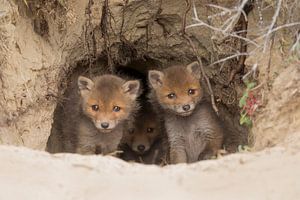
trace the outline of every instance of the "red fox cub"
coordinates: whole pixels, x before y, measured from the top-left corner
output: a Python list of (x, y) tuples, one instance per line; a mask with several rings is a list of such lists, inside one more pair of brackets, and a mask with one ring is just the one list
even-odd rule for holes
[(103, 75), (90, 79), (79, 75), (78, 83), (79, 94), (74, 92), (71, 95), (69, 100), (64, 107), (65, 113), (64, 119), (65, 123), (63, 127), (63, 134), (65, 151), (83, 154), (108, 154), (116, 151), (122, 137), (124, 124), (133, 119), (133, 116), (137, 111), (139, 107), (136, 100), (140, 92), (140, 82), (136, 80), (131, 80), (127, 81), (119, 77), (112, 75)]
[(182, 163), (188, 163), (195, 162), (202, 159), (207, 159), (217, 154), (217, 151), (221, 148), (223, 140), (223, 129), (219, 120), (212, 108), (210, 103), (204, 101), (202, 86), (200, 83), (201, 74), (200, 67), (196, 61), (186, 66), (173, 66), (161, 71), (153, 70), (149, 71), (148, 77), (151, 88), (150, 99), (154, 106), (161, 111), (164, 120), (170, 148), (170, 153), (169, 157), (171, 164)]
[(165, 158), (167, 150), (168, 145), (166, 136), (163, 130), (163, 123), (150, 107), (152, 105), (146, 104), (140, 111), (135, 120), (133, 124), (128, 124), (128, 127), (124, 130), (124, 134), (120, 148), (123, 152), (121, 158), (127, 161), (131, 161), (140, 162), (146, 164), (163, 164), (167, 158)]

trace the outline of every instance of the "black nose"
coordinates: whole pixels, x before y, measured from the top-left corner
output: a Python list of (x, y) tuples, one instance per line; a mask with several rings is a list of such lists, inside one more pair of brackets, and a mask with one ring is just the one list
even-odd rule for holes
[(186, 111), (190, 110), (190, 105), (186, 104), (188, 105), (185, 105), (182, 107), (184, 111)]
[(105, 122), (103, 122), (102, 124), (101, 122), (101, 127), (105, 129), (107, 129), (109, 127), (109, 123)]
[(141, 152), (143, 152), (145, 150), (145, 146), (143, 145), (138, 145), (137, 149)]

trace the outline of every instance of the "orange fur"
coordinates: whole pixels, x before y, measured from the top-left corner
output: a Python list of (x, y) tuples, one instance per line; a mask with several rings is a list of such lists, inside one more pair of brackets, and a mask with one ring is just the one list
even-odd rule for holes
[(69, 100), (65, 104), (64, 122), (63, 131), (65, 151), (70, 152), (74, 152), (84, 154), (93, 154), (97, 153), (106, 154), (116, 151), (122, 137), (125, 124), (132, 120), (139, 107), (138, 103), (136, 100), (139, 94), (140, 84), (138, 80), (128, 81), (117, 76), (111, 75), (103, 75), (91, 79), (80, 76), (78, 79), (78, 84), (79, 94), (72, 90)]
[[(179, 66), (174, 67), (166, 69), (165, 72), (165, 76), (163, 80), (162, 87), (158, 89), (157, 90), (157, 96), (159, 101), (163, 103), (175, 105), (181, 104), (179, 105), (185, 104), (188, 102), (193, 101), (198, 98), (202, 95), (202, 91), (199, 89), (201, 88), (199, 80), (197, 79), (188, 72), (183, 68)], [(177, 97), (173, 100), (167, 98), (167, 95), (171, 93), (175, 93)], [(195, 89), (195, 92), (196, 91), (194, 95), (188, 95), (188, 90), (191, 89)]]
[(215, 155), (217, 150), (221, 148), (224, 132), (220, 121), (214, 112), (210, 104), (205, 101), (201, 83), (200, 82), (201, 75), (200, 72), (200, 67), (196, 61), (186, 66), (182, 65), (169, 67), (162, 71), (153, 70), (149, 71), (148, 79), (152, 89), (149, 96), (151, 101), (158, 111), (163, 117), (170, 147), (169, 157), (172, 164), (184, 162), (188, 162), (189, 163), (208, 158)]

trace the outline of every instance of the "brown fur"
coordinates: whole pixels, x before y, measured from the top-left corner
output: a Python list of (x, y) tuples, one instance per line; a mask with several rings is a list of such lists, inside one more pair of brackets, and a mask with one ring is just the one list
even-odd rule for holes
[[(62, 132), (64, 140), (64, 151), (83, 154), (93, 154), (97, 153), (106, 154), (116, 151), (122, 137), (124, 125), (133, 118), (134, 113), (138, 110), (138, 104), (136, 100), (137, 96), (139, 93), (139, 81), (127, 81), (119, 77), (112, 75), (103, 75), (94, 78), (93, 80), (83, 77), (79, 77), (78, 80), (79, 94), (76, 92), (77, 88), (72, 90), (70, 95), (70, 99), (64, 103), (64, 124), (62, 128)], [(102, 126), (103, 123), (109, 123), (108, 127), (104, 128)], [(120, 110), (118, 111), (114, 110), (114, 106), (119, 106)], [(98, 110), (93, 110), (92, 106), (97, 106)]]
[[(128, 125), (127, 129), (124, 130), (124, 135), (122, 141), (121, 149), (124, 153), (122, 154), (121, 158), (127, 161), (141, 162), (145, 164), (160, 164), (167, 159), (165, 159), (166, 154), (168, 145), (167, 144), (167, 139), (163, 127), (163, 123), (160, 119), (158, 115), (156, 115), (149, 104), (145, 104), (139, 114), (137, 115), (134, 123)], [(145, 148), (143, 150), (139, 149), (139, 145)]]
[[(149, 80), (152, 90), (150, 96), (151, 101), (157, 108), (163, 116), (170, 146), (170, 162), (173, 164), (183, 162), (194, 162), (202, 159), (206, 159), (216, 155), (217, 150), (221, 148), (223, 139), (223, 129), (218, 118), (212, 109), (211, 105), (203, 100), (203, 91), (200, 82), (200, 69), (197, 63), (194, 62), (187, 66), (176, 66), (170, 67), (162, 71), (156, 71), (154, 70), (149, 72)], [(173, 93), (174, 98), (169, 98), (170, 93)], [(188, 109), (183, 108), (188, 105)], [(189, 93), (190, 89), (193, 91)]]

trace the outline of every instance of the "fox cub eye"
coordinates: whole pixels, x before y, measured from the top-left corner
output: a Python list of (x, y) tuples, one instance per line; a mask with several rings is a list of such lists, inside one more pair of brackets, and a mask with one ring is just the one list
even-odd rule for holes
[(171, 93), (166, 96), (170, 99), (172, 99), (176, 98), (176, 94), (175, 93)]
[(93, 105), (91, 106), (93, 111), (98, 111), (99, 110), (99, 106), (97, 105)]
[(147, 128), (147, 133), (152, 133), (154, 129), (152, 128)]
[(113, 109), (114, 112), (118, 112), (122, 109), (118, 106), (114, 106)]
[(196, 91), (195, 89), (189, 89), (188, 92), (189, 95), (194, 95)]

